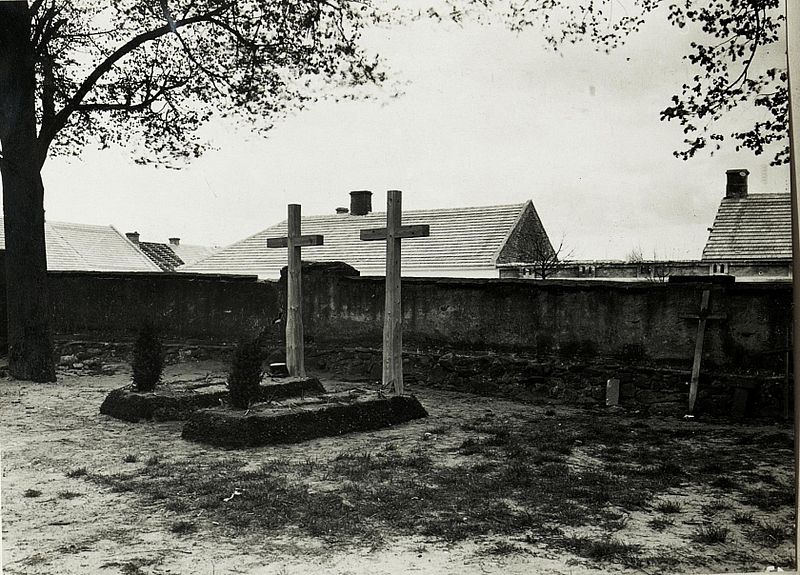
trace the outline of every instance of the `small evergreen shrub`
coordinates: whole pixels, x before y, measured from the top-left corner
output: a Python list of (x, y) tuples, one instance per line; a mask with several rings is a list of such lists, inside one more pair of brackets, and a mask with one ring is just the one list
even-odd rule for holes
[(161, 378), (164, 364), (164, 356), (161, 342), (153, 325), (147, 323), (141, 329), (134, 345), (132, 371), (133, 369), (133, 382), (137, 391), (152, 391)]
[(248, 408), (250, 404), (258, 400), (260, 390), (259, 386), (263, 375), (262, 366), (264, 355), (258, 339), (240, 342), (234, 352), (228, 379), (229, 397), (230, 404), (235, 408), (244, 409)]

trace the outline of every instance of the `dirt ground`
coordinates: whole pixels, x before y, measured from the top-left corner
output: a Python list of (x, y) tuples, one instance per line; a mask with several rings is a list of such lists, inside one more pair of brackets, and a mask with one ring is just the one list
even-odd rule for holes
[[(80, 466), (99, 474), (109, 474), (140, 466), (151, 456), (205, 460), (228, 457), (232, 453), (181, 440), (181, 422), (133, 424), (100, 415), (98, 409), (107, 392), (130, 382), (127, 366), (118, 366), (117, 374), (88, 376), (62, 373), (55, 384), (22, 383), (9, 380), (0, 382), (0, 416), (2, 420), (2, 567), (8, 574), (71, 573), (107, 573), (296, 574), (313, 572), (337, 574), (432, 573), (569, 573), (648, 572), (611, 563), (598, 564), (563, 551), (540, 547), (521, 554), (486, 554), (487, 537), (453, 544), (388, 533), (385, 544), (376, 548), (346, 543), (331, 544), (287, 533), (277, 539), (265, 540), (255, 533), (249, 538), (233, 537), (219, 525), (204, 522), (197, 532), (182, 535), (169, 528), (177, 517), (163, 505), (154, 504), (129, 493), (119, 493), (79, 477), (67, 477), (67, 472)], [(520, 403), (438, 390), (414, 389), (430, 413), (430, 418), (379, 431), (311, 441), (294, 445), (257, 448), (234, 453), (253, 464), (277, 457), (295, 460), (328, 456), (346, 448), (356, 450), (387, 442), (418, 441), (429, 429), (444, 425), (457, 426), (460, 417), (482, 413), (489, 407), (496, 412), (533, 409)], [(679, 533), (694, 528), (691, 524), (678, 526), (677, 533), (659, 533), (644, 527), (644, 519), (633, 512), (619, 536), (628, 541), (679, 555), (691, 546)], [(728, 563), (717, 554), (707, 565), (678, 564), (676, 571), (699, 572), (764, 568), (791, 556), (790, 542), (784, 542), (767, 553), (753, 547), (758, 564), (741, 564), (734, 556)], [(184, 379), (223, 373), (223, 365), (206, 362), (168, 366), (166, 379)], [(675, 492), (686, 508), (708, 502), (708, 495), (701, 492)], [(771, 471), (784, 483), (790, 483), (792, 463)], [(788, 521), (785, 509), (770, 519)], [(125, 454), (136, 454), (136, 462), (124, 462)], [(463, 437), (441, 439), (456, 445)], [(739, 538), (736, 548), (747, 544)], [(32, 497), (30, 489), (41, 493)]]

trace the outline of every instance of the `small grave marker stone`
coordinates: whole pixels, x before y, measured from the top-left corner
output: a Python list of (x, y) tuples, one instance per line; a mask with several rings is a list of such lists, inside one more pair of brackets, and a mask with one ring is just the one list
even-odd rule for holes
[(619, 405), (620, 379), (612, 378), (607, 381), (606, 388), (606, 407), (614, 407)]

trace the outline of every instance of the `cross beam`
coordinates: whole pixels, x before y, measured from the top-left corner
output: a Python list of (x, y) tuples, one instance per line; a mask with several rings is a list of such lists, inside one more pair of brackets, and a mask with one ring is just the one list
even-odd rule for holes
[(302, 236), (301, 231), (301, 206), (297, 204), (289, 204), (287, 225), (288, 231), (287, 237), (267, 239), (267, 248), (288, 248), (287, 306), (286, 327), (286, 356), (287, 368), (291, 376), (305, 377), (303, 330), (302, 319), (302, 287), (301, 272), (302, 266), (301, 247), (318, 246), (324, 244), (322, 235), (310, 235)]
[(393, 386), (396, 395), (403, 395), (402, 350), (401, 264), (401, 238), (426, 237), (430, 235), (429, 225), (420, 225), (402, 226), (402, 191), (390, 190), (387, 194), (387, 228), (361, 230), (360, 239), (364, 241), (386, 240), (386, 289), (383, 340), (383, 360), (382, 379), (384, 387)]

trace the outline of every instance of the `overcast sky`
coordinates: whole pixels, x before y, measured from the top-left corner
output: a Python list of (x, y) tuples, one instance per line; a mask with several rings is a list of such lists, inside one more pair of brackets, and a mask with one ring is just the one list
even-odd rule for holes
[[(533, 30), (517, 36), (500, 26), (444, 26), (425, 21), (399, 28), (372, 31), (366, 42), (384, 55), (405, 93), (393, 99), (387, 91), (368, 101), (322, 102), (279, 122), (265, 139), (218, 123), (208, 130), (218, 148), (180, 171), (134, 165), (124, 150), (88, 151), (79, 159), (49, 159), (44, 171), (47, 218), (54, 221), (112, 224), (122, 232), (138, 230), (143, 241), (164, 242), (177, 235), (185, 243), (221, 246), (240, 240), (285, 218), (287, 203), (301, 203), (305, 214), (325, 214), (349, 203), (349, 190), (371, 189), (375, 211), (384, 210), (386, 189), (403, 189), (404, 209), (490, 205), (533, 201), (553, 242), (563, 241), (575, 259), (623, 258), (638, 245), (646, 257), (698, 258), (724, 190), (726, 168), (748, 168), (751, 193), (788, 191), (788, 168), (768, 168), (769, 158), (728, 150), (711, 157), (704, 153), (685, 163), (671, 154), (684, 138), (678, 126), (659, 121), (658, 113), (692, 72), (680, 58), (690, 38), (655, 18), (626, 46), (607, 56), (582, 46), (557, 54), (545, 48), (540, 34)], [(780, 65), (782, 53), (770, 54)]]

